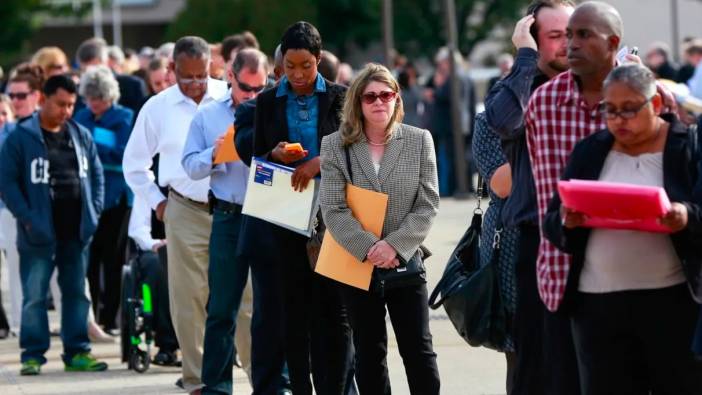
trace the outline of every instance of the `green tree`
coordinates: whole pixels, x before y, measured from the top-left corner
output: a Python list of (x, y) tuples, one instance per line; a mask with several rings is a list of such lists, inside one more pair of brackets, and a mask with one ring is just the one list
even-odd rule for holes
[[(173, 40), (184, 35), (195, 34), (203, 37), (211, 42), (218, 42), (227, 35), (246, 30), (252, 31), (258, 38), (264, 51), (272, 53), (286, 27), (299, 20), (306, 20), (318, 27), (324, 39), (324, 45), (343, 57), (350, 43), (362, 47), (381, 40), (381, 0), (267, 0), (210, 0), (206, 1), (188, 0), (185, 7), (166, 31), (166, 39)], [(430, 55), (439, 47), (445, 44), (443, 0), (395, 0), (393, 4), (395, 42), (399, 51), (411, 56)], [(477, 42), (485, 39), (495, 26), (514, 23), (522, 9), (530, 0), (456, 0), (456, 13), (461, 53), (468, 55)]]
[(14, 63), (20, 56), (25, 55), (28, 49), (28, 43), (32, 36), (40, 26), (42, 19), (48, 15), (53, 15), (82, 14), (87, 8), (83, 5), (75, 9), (71, 6), (65, 5), (55, 5), (46, 0), (0, 0), (0, 7), (0, 49), (0, 64), (5, 64)]

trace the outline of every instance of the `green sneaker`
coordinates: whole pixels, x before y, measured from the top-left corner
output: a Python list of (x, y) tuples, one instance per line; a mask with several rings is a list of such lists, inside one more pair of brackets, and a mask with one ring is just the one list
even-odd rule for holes
[(99, 361), (88, 352), (80, 353), (73, 356), (70, 363), (65, 363), (65, 371), (78, 372), (88, 372), (103, 371), (107, 370), (108, 366), (105, 362)]
[(24, 376), (39, 375), (41, 368), (41, 364), (38, 360), (34, 359), (29, 359), (23, 363), (20, 371), (20, 375)]

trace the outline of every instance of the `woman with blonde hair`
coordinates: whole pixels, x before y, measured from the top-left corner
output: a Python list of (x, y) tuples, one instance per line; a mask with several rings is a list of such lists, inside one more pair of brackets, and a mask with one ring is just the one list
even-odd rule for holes
[(42, 47), (34, 54), (30, 63), (39, 65), (42, 69), (46, 78), (56, 75), (63, 74), (69, 71), (68, 60), (64, 52), (59, 47), (53, 46), (48, 47)]
[[(367, 64), (351, 85), (344, 104), (340, 130), (323, 138), (321, 148), (321, 173), (320, 204), (327, 229), (340, 244), (360, 261), (369, 261), (374, 267), (371, 292), (343, 285), (342, 292), (354, 333), (357, 356), (357, 380), (361, 394), (390, 394), (390, 382), (387, 367), (387, 335), (385, 317), (387, 306), (407, 375), (411, 394), (438, 394), (441, 385), (429, 327), (427, 293), (423, 260), (429, 253), (423, 245), (439, 206), (438, 183), (434, 145), (429, 131), (402, 124), (403, 110), (399, 85), (387, 68), (377, 64)], [(346, 184), (387, 194), (388, 201), (382, 233), (379, 237), (364, 230), (352, 214), (346, 199)], [(399, 284), (383, 276), (402, 264), (414, 275)]]

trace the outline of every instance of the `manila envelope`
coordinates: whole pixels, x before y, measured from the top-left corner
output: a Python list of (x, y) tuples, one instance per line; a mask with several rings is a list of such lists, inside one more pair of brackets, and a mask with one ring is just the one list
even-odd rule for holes
[[(369, 261), (360, 262), (334, 239), (328, 228), (325, 233), (315, 270), (319, 274), (349, 285), (365, 290), (369, 289), (373, 270), (373, 266)], [(353, 215), (360, 223), (365, 231), (369, 231), (380, 237), (383, 227), (388, 200), (388, 195), (347, 184), (346, 189), (347, 203)]]
[(233, 125), (230, 125), (226, 132), (223, 143), (221, 145), (215, 157), (214, 163), (217, 164), (228, 162), (232, 162), (240, 159), (234, 143), (235, 129)]

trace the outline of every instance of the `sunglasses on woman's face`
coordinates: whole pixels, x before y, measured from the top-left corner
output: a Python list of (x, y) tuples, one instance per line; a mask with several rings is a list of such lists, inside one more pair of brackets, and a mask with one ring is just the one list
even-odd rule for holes
[(383, 91), (378, 93), (374, 92), (370, 92), (366, 93), (361, 96), (362, 101), (367, 104), (373, 104), (379, 98), (382, 103), (387, 103), (395, 99), (397, 95), (397, 93), (393, 91)]

